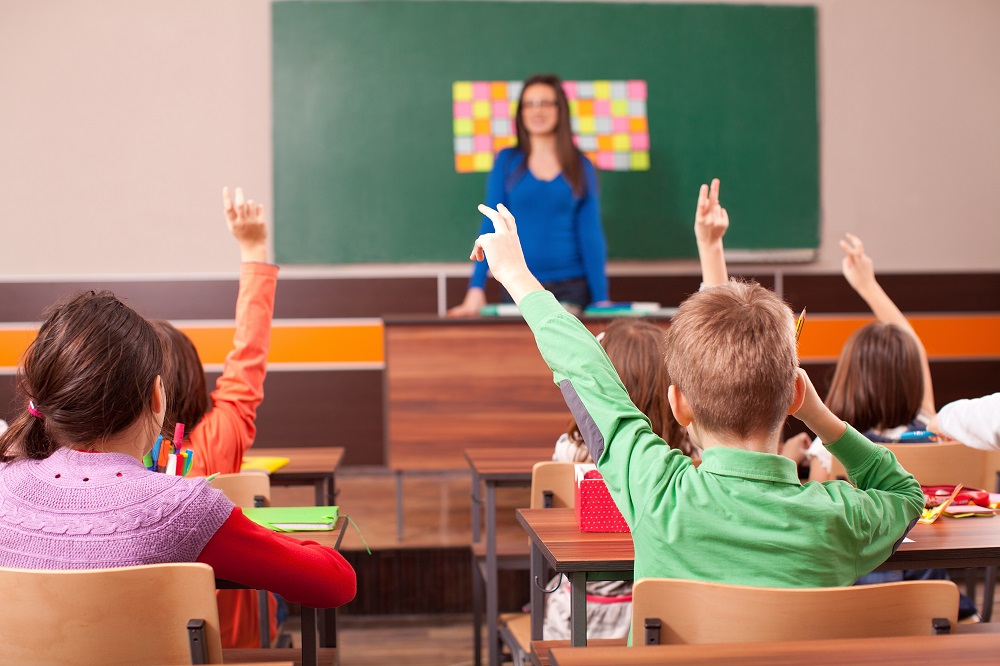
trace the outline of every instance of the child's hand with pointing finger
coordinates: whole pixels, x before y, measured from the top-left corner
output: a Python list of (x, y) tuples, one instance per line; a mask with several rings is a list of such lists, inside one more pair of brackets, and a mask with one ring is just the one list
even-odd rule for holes
[(516, 224), (513, 214), (502, 204), (498, 204), (496, 211), (482, 204), (477, 208), (493, 222), (495, 232), (481, 235), (475, 242), (470, 259), (481, 261), (485, 258), (494, 276), (509, 292), (515, 303), (519, 303), (527, 293), (543, 289), (541, 285), (530, 272), (527, 267), (516, 231)]

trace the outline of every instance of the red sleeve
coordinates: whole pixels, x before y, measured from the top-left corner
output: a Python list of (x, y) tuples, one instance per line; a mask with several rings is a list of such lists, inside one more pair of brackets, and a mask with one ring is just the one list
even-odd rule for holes
[(270, 264), (246, 262), (241, 265), (239, 290), (236, 307), (233, 347), (225, 359), (222, 372), (211, 395), (213, 406), (190, 435), (190, 447), (196, 451), (191, 476), (238, 472), (245, 452), (253, 443), (256, 432), (255, 422), (256, 410), (264, 396), (263, 387), (270, 344), (278, 267)]
[(312, 541), (301, 540), (268, 530), (245, 517), (237, 506), (202, 551), (197, 561), (211, 565), (218, 578), (242, 584), (255, 589), (264, 589), (283, 596), (289, 601), (317, 608), (331, 608), (340, 606), (352, 600), (356, 593), (356, 575), (350, 564), (336, 551)]

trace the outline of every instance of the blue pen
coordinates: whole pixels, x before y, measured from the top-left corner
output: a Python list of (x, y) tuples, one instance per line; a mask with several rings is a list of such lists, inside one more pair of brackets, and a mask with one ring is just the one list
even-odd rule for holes
[(938, 441), (938, 436), (933, 432), (925, 430), (917, 430), (913, 431), (908, 431), (903, 433), (898, 436), (898, 441), (902, 443), (909, 442), (909, 443), (930, 442), (934, 442)]
[(162, 434), (157, 437), (154, 443), (153, 448), (151, 454), (152, 462), (151, 471), (157, 472), (157, 462), (159, 458), (159, 451), (163, 438)]

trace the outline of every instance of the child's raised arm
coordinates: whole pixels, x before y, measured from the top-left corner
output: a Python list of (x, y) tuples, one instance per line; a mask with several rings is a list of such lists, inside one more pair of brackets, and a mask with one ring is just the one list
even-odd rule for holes
[(268, 254), (267, 231), (263, 205), (255, 204), (253, 200), (245, 202), (242, 188), (236, 187), (234, 202), (228, 187), (223, 187), (224, 214), (230, 231), (239, 244), (241, 253), (241, 262), (262, 262), (266, 264), (269, 260)]
[(711, 186), (701, 185), (697, 207), (694, 227), (701, 265), (703, 286), (712, 286), (727, 283), (728, 277), (722, 241), (729, 224), (728, 213), (719, 203), (720, 179), (712, 179)]
[(923, 397), (921, 410), (932, 418), (936, 412), (933, 395), (932, 380), (927, 355), (921, 340), (907, 319), (878, 283), (876, 279), (872, 260), (865, 252), (861, 239), (852, 234), (848, 233), (845, 240), (839, 242), (845, 254), (842, 264), (842, 271), (849, 284), (863, 298), (874, 314), (880, 321), (896, 325), (911, 334), (917, 345), (920, 357), (923, 379)]
[(470, 258), (481, 261), (485, 258), (494, 276), (507, 290), (516, 304), (520, 304), (521, 300), (530, 292), (542, 290), (542, 286), (527, 268), (522, 249), (516, 231), (515, 219), (508, 209), (500, 203), (495, 210), (481, 204), (478, 209), (493, 222), (495, 232), (481, 235), (475, 242)]

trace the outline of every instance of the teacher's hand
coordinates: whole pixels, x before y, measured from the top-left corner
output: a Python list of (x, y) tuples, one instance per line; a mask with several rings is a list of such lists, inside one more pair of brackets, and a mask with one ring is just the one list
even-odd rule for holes
[(448, 317), (474, 317), (479, 316), (481, 309), (487, 304), (485, 293), (483, 289), (476, 287), (472, 287), (467, 292), (465, 298), (461, 304), (450, 309), (446, 312)]

